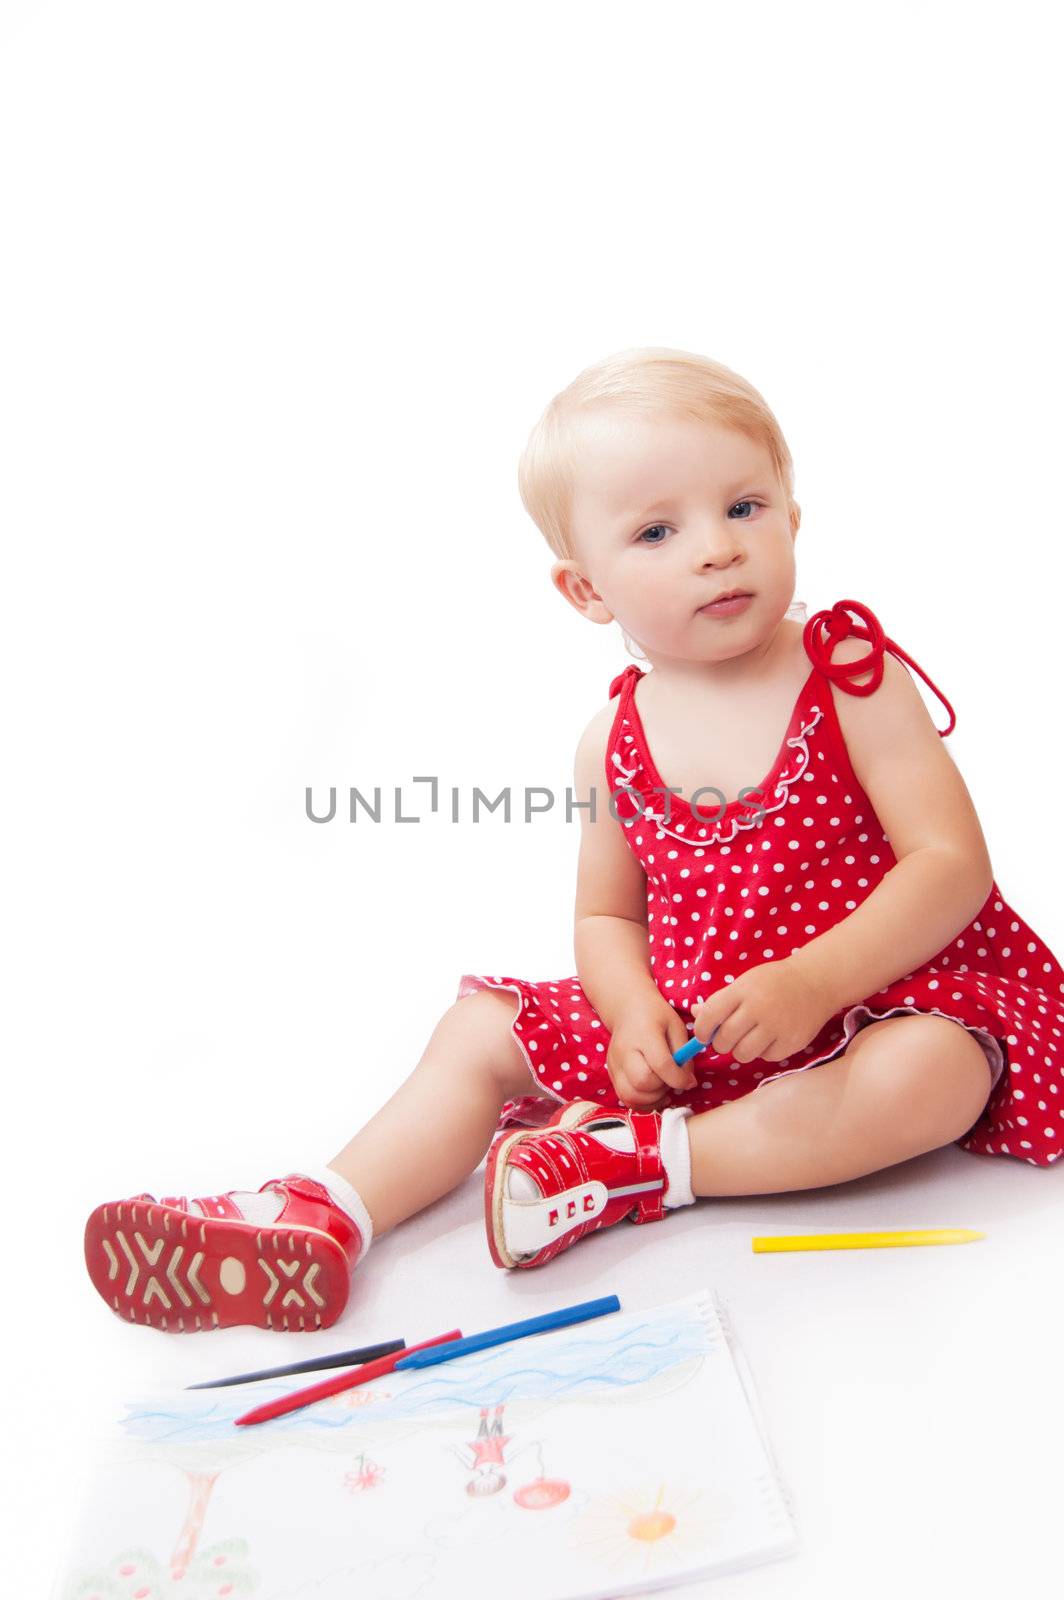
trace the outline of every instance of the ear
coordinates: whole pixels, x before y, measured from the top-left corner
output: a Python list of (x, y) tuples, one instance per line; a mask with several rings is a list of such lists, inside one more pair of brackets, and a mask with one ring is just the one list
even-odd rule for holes
[(568, 559), (555, 562), (551, 569), (551, 581), (567, 601), (582, 615), (592, 622), (607, 624), (614, 620), (612, 614), (590, 580), (583, 572), (575, 560)]
[(792, 500), (790, 504), (790, 516), (792, 536), (792, 541), (796, 536), (799, 528), (801, 517), (801, 508), (799, 504)]

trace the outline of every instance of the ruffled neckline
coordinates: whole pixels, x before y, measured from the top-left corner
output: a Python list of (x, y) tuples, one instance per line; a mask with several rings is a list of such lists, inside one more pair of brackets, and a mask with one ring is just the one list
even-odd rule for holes
[[(796, 698), (774, 761), (768, 773), (759, 784), (749, 786), (755, 795), (747, 799), (737, 798), (729, 802), (723, 811), (711, 818), (696, 812), (682, 793), (669, 795), (670, 813), (673, 818), (678, 810), (708, 834), (710, 828), (719, 828), (733, 818), (758, 809), (762, 802), (772, 797), (788, 763), (795, 753), (792, 730), (804, 707), (804, 703), (819, 672), (813, 665)], [(661, 788), (663, 804), (668, 785), (660, 773), (650, 751), (645, 729), (635, 699), (635, 684), (645, 673), (634, 662), (620, 675), (620, 679), (630, 678), (631, 683), (625, 695), (625, 715), (633, 744), (651, 788)], [(713, 799), (712, 795), (699, 802), (705, 812), (713, 809)]]

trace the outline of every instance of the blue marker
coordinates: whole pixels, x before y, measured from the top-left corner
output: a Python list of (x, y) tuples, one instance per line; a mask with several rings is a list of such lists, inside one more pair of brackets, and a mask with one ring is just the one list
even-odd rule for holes
[(620, 1300), (614, 1295), (584, 1303), (467, 1337), (416, 1351), (395, 1362), (393, 1371), (426, 1367), (512, 1340), (605, 1315), (620, 1310)]
[(690, 1058), (699, 1053), (704, 1049), (708, 1049), (716, 1032), (722, 1024), (718, 1024), (712, 1031), (709, 1040), (705, 1042), (693, 1037), (672, 1055), (676, 1064), (684, 1065)]

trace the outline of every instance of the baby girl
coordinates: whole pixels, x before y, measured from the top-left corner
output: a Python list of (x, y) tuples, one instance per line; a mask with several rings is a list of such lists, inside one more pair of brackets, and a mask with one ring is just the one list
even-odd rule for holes
[[(520, 460), (521, 497), (554, 554), (552, 584), (592, 624), (618, 622), (653, 670), (627, 665), (578, 739), (574, 777), (581, 836), (575, 903), (575, 975), (551, 981), (465, 974), (408, 1079), (335, 1157), (261, 1186), (200, 1198), (139, 1196), (98, 1206), (87, 1221), (84, 1252), (94, 1287), (119, 1316), (183, 1332), (242, 1323), (284, 1330), (326, 1327), (337, 1321), (372, 1240), (448, 1192), (486, 1159), (485, 1220), (490, 1258), (503, 1269), (531, 1269), (622, 1218), (646, 1224), (698, 1199), (835, 1185), (957, 1141), (965, 1150), (1051, 1164), (1064, 1148), (1064, 969), (999, 891), (971, 795), (942, 740), (955, 724), (949, 703), (864, 604), (846, 599), (804, 621), (794, 600), (798, 522), (791, 456), (774, 414), (752, 385), (719, 363), (675, 349), (627, 350), (584, 371), (550, 402)], [(933, 722), (909, 668), (923, 676), (950, 713), (945, 729)]]

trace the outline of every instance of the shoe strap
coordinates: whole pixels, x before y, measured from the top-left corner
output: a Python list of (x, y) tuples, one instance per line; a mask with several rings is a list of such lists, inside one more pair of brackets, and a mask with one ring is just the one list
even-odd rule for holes
[[(262, 1188), (274, 1186), (314, 1208), (305, 1223), (328, 1231), (343, 1247), (353, 1264), (364, 1251), (364, 1241), (362, 1232), (352, 1217), (334, 1201), (328, 1189), (317, 1180), (301, 1173), (291, 1173), (271, 1181)], [(279, 1224), (284, 1227), (284, 1213), (282, 1212)]]
[[(664, 1180), (665, 1176), (660, 1147), (661, 1113), (629, 1110), (626, 1114), (635, 1139), (637, 1168), (641, 1181)], [(662, 1219), (665, 1215), (664, 1198), (666, 1183), (662, 1181), (659, 1188), (640, 1196), (633, 1220), (639, 1224)]]
[(318, 1181), (300, 1173), (292, 1173), (280, 1178), (272, 1179), (262, 1186), (260, 1192), (272, 1187), (297, 1195), (304, 1199), (327, 1205), (335, 1210), (335, 1205), (327, 1189)]
[(665, 1214), (663, 1199), (667, 1184), (660, 1148), (661, 1114), (653, 1111), (641, 1112), (626, 1107), (615, 1112), (595, 1106), (593, 1116), (588, 1116), (568, 1129), (570, 1133), (586, 1132), (593, 1135), (593, 1123), (597, 1121), (616, 1120), (626, 1121), (631, 1129), (635, 1146), (634, 1155), (638, 1177), (641, 1182), (654, 1183), (656, 1187), (642, 1194), (636, 1201), (632, 1221), (639, 1223), (661, 1220)]

